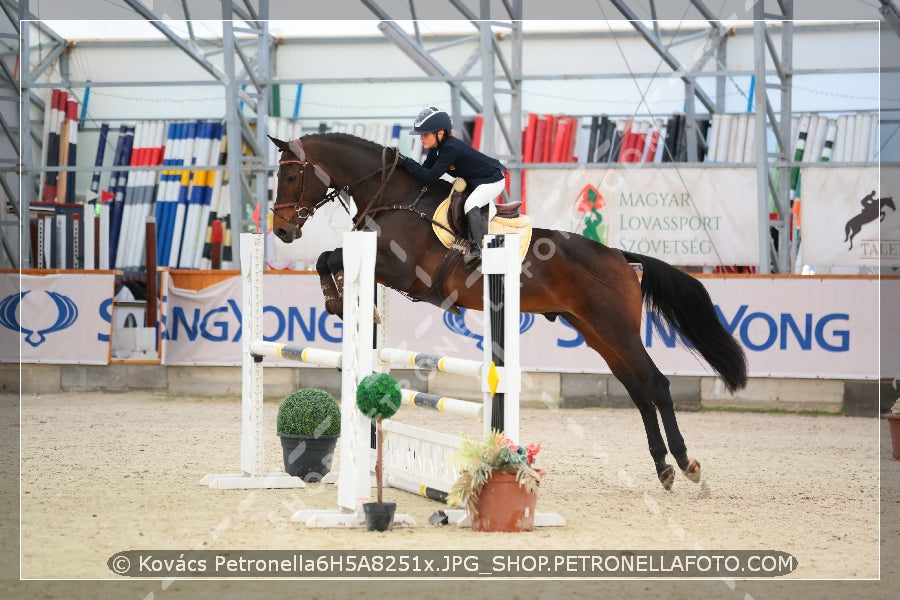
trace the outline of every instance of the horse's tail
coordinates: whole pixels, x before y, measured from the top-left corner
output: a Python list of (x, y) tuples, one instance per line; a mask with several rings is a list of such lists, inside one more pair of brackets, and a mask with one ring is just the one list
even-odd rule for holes
[(641, 283), (642, 294), (648, 313), (656, 313), (683, 336), (724, 381), (729, 392), (745, 387), (747, 380), (747, 362), (743, 349), (721, 323), (706, 288), (695, 278), (660, 260), (645, 255), (623, 252), (628, 261), (640, 263), (644, 268)]

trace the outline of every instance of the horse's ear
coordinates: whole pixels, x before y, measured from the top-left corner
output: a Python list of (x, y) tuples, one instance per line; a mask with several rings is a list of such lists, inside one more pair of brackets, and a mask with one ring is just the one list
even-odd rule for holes
[(288, 143), (273, 137), (269, 135), (266, 136), (282, 151), (290, 151), (289, 146), (288, 148)]
[(289, 142), (287, 145), (289, 151), (293, 153), (300, 161), (306, 161), (305, 151), (303, 149), (301, 140), (299, 138)]

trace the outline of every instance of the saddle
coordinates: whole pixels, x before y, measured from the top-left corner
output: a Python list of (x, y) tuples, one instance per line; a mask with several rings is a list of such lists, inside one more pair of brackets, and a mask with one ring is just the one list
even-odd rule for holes
[[(463, 237), (468, 237), (468, 229), (464, 207), (466, 201), (474, 188), (470, 189), (462, 178), (457, 178), (453, 184), (449, 198), (450, 204), (448, 219), (451, 229)], [(496, 216), (505, 219), (516, 219), (520, 217), (521, 201), (495, 205), (496, 209)], [(490, 213), (490, 205), (480, 208), (484, 225), (484, 231), (489, 231)]]
[[(454, 248), (464, 253), (468, 247), (468, 231), (464, 211), (464, 203), (471, 190), (466, 190), (464, 181), (458, 178), (454, 183), (450, 194), (436, 209), (432, 219), (438, 224), (433, 224), (433, 231), (445, 247)], [(482, 208), (482, 217), (485, 223), (484, 231), (493, 234), (518, 233), (520, 237), (520, 254), (523, 259), (530, 244), (532, 230), (529, 217), (520, 213), (521, 202), (495, 205), (496, 215), (489, 221), (490, 205)]]
[[(439, 307), (456, 315), (460, 315), (461, 311), (455, 302), (456, 294), (448, 297), (446, 283), (448, 276), (468, 248), (467, 229), (463, 212), (465, 200), (468, 196), (463, 179), (457, 179), (449, 196), (439, 204), (433, 215), (432, 229), (441, 243), (449, 250), (432, 277), (432, 282), (428, 289), (415, 294), (406, 294), (412, 301), (424, 301)], [(520, 240), (520, 259), (524, 259), (530, 245), (532, 230), (529, 217), (519, 213), (520, 201), (497, 206), (497, 215), (488, 222), (490, 206), (484, 208), (482, 214), (486, 222), (485, 231), (495, 234), (518, 233)]]

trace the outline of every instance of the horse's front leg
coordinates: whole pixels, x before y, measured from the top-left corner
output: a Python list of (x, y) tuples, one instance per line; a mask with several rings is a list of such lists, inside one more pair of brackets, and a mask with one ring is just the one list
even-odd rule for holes
[[(344, 275), (342, 248), (337, 248), (333, 250), (322, 253), (317, 261), (316, 268), (319, 275), (327, 312), (343, 319)], [(373, 311), (373, 321), (377, 324), (382, 323), (376, 307)]]
[(327, 313), (343, 318), (343, 266), (342, 249), (338, 248), (334, 250), (323, 252), (317, 260), (316, 269), (319, 275)]
[(886, 217), (886, 211), (882, 211), (881, 210), (879, 222), (883, 221)]

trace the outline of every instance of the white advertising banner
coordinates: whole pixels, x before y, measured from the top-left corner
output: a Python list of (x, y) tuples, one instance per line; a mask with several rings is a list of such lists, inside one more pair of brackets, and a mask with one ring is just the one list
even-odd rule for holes
[(2, 336), (0, 343), (0, 362), (44, 363), (55, 364), (108, 364), (112, 326), (112, 301), (115, 283), (113, 271), (96, 273), (77, 273), (34, 275), (0, 274), (0, 321)]
[[(748, 356), (750, 376), (871, 379), (878, 378), (878, 282), (875, 278), (809, 277), (705, 277), (701, 279), (714, 301), (721, 323), (739, 340)], [(163, 363), (173, 365), (240, 365), (241, 337), (240, 279), (236, 277), (199, 292), (169, 289), (166, 300)], [(264, 340), (340, 351), (341, 321), (325, 312), (316, 276), (267, 273), (264, 277)], [(388, 346), (480, 360), (484, 316), (478, 311), (465, 311), (458, 317), (430, 305), (411, 302), (396, 293), (389, 294)], [(523, 314), (520, 320), (522, 368), (529, 371), (609, 373), (607, 365), (562, 318), (552, 323), (540, 315)], [(644, 317), (640, 334), (645, 346), (663, 373), (670, 375), (711, 375), (707, 366), (688, 351), (675, 333), (666, 325)], [(266, 364), (296, 366), (300, 364), (266, 358)], [(900, 338), (900, 330), (881, 333)]]
[[(164, 273), (166, 294), (163, 298), (162, 351), (161, 362), (166, 365), (241, 365), (242, 324), (241, 277), (233, 277), (198, 291), (174, 287), (170, 273)], [(315, 273), (267, 272), (263, 275), (263, 340), (289, 344), (341, 350), (342, 324), (340, 319), (325, 312), (319, 281)], [(290, 361), (274, 358), (265, 358), (267, 365), (298, 365)]]
[[(874, 279), (850, 278), (710, 278), (701, 279), (713, 299), (721, 322), (738, 340), (747, 354), (749, 374), (756, 377), (784, 377), (873, 379), (878, 377), (878, 282)], [(420, 351), (434, 351), (479, 359), (483, 319), (480, 313), (466, 310), (462, 316), (456, 316), (419, 304), (410, 303), (398, 295), (392, 298), (391, 310), (390, 345)], [(607, 365), (599, 355), (586, 345), (581, 335), (561, 318), (552, 323), (540, 315), (521, 315), (521, 367), (528, 371), (610, 373)], [(670, 327), (644, 314), (640, 332), (643, 343), (661, 371), (668, 375), (712, 375), (707, 365), (687, 350), (683, 341)]]
[(801, 257), (804, 264), (825, 267), (835, 266), (878, 267), (880, 259), (888, 259), (897, 264), (900, 259), (900, 215), (896, 210), (891, 191), (880, 188), (877, 167), (803, 167), (800, 172), (801, 192)]
[(527, 211), (534, 226), (576, 232), (614, 248), (655, 257), (672, 264), (687, 266), (748, 265), (758, 263), (758, 219), (755, 168), (700, 167), (654, 168), (641, 166), (616, 168), (526, 169)]

